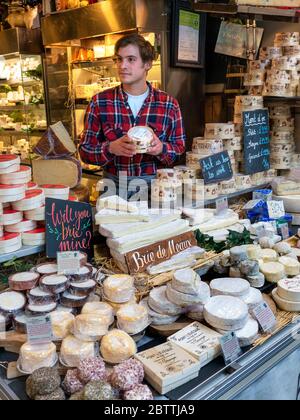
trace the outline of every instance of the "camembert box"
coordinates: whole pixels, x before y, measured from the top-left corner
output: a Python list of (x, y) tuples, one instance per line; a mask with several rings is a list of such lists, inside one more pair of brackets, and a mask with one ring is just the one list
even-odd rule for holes
[(167, 339), (181, 348), (186, 351), (194, 357), (199, 361), (202, 367), (206, 365), (216, 358), (221, 354), (221, 348), (219, 340), (222, 336), (215, 331), (205, 326), (198, 322), (195, 322), (173, 335)]
[(198, 376), (201, 367), (199, 361), (189, 353), (176, 345), (170, 341), (161, 345), (137, 354), (135, 357), (142, 363), (144, 367), (146, 380), (160, 393), (168, 392), (188, 382), (192, 379)]

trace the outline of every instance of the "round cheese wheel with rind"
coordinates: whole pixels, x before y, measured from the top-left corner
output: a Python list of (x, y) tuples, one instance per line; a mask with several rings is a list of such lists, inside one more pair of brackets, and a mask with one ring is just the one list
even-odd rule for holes
[(26, 190), (26, 188), (24, 184), (9, 185), (1, 184), (0, 182), (0, 196), (16, 196), (21, 194), (25, 194)]
[(278, 295), (281, 299), (294, 302), (299, 302), (300, 304), (300, 276), (297, 277), (289, 279), (284, 279), (279, 281), (277, 287), (278, 287), (277, 292)]
[(47, 275), (43, 276), (40, 280), (40, 288), (44, 291), (48, 293), (58, 294), (63, 292), (67, 289), (69, 285), (69, 281), (67, 276), (54, 274), (55, 275)]
[(226, 331), (235, 331), (243, 328), (246, 324), (249, 318), (248, 309), (247, 305), (240, 299), (235, 297), (227, 296), (217, 296), (211, 298), (204, 308), (204, 317), (207, 323), (215, 328), (222, 329)]
[(300, 312), (300, 303), (298, 302), (289, 301), (281, 298), (278, 294), (278, 292), (277, 288), (272, 291), (272, 296), (275, 302), (279, 308), (280, 309), (287, 312)]
[(11, 290), (18, 291), (25, 291), (30, 290), (34, 288), (38, 282), (40, 275), (37, 273), (27, 272), (23, 272), (21, 273), (17, 273), (9, 277), (9, 286)]
[(100, 351), (103, 358), (106, 361), (113, 364), (121, 363), (129, 359), (135, 355), (137, 351), (136, 343), (134, 341), (128, 334), (123, 331), (119, 330), (112, 330), (105, 336), (104, 336), (101, 342)]
[(39, 274), (44, 275), (48, 275), (57, 274), (58, 270), (58, 267), (56, 263), (42, 263), (44, 264), (39, 264), (36, 268), (36, 270)]
[(25, 211), (24, 214), (25, 218), (29, 220), (40, 221), (44, 221), (46, 217), (46, 209), (44, 205), (42, 206), (32, 210)]
[(300, 274), (300, 263), (296, 260), (286, 256), (284, 256), (279, 258), (279, 263), (280, 263), (284, 266), (285, 272), (287, 276), (296, 276)]
[(75, 367), (73, 368), (79, 367), (80, 361), (85, 359), (92, 358), (96, 357), (95, 346), (93, 342), (86, 342), (82, 341), (71, 335), (68, 335), (63, 341), (61, 347), (61, 361), (65, 364), (70, 367)]
[(33, 345), (29, 343), (25, 343), (20, 350), (20, 359), (19, 359), (21, 367), (23, 371), (29, 374), (33, 373), (36, 370), (42, 368), (52, 367), (55, 363), (57, 361), (56, 346), (52, 343), (47, 344)]
[(262, 249), (261, 253), (261, 257), (262, 259), (265, 263), (272, 262), (277, 262), (278, 260), (278, 255), (276, 251), (272, 249)]
[(11, 225), (6, 226), (5, 228), (6, 232), (13, 233), (22, 233), (28, 231), (30, 231), (37, 228), (37, 223), (33, 221), (29, 220), (22, 220), (21, 222)]
[(205, 282), (200, 282), (200, 287), (199, 285), (198, 293), (193, 295), (179, 292), (174, 289), (173, 288), (171, 283), (168, 284), (166, 294), (168, 299), (175, 304), (184, 308), (188, 307), (195, 304), (205, 304), (209, 300), (211, 295), (209, 286)]
[(32, 210), (36, 208), (40, 207), (45, 204), (45, 198), (44, 193), (42, 189), (39, 189), (35, 190), (30, 190), (26, 191), (26, 193), (24, 199), (13, 203), (13, 208), (16, 210), (23, 211)]
[(32, 176), (32, 172), (31, 167), (25, 166), (20, 166), (20, 169), (17, 171), (12, 173), (0, 175), (0, 183), (5, 184), (13, 184), (11, 185), (18, 184), (26, 184), (31, 181)]
[(149, 315), (147, 310), (144, 306), (137, 304), (133, 304), (125, 306), (119, 310), (116, 314), (119, 328), (131, 335), (137, 334), (146, 329), (150, 323), (149, 320)]
[(200, 285), (201, 279), (200, 277), (194, 270), (190, 269), (181, 269), (183, 270), (178, 270), (173, 274), (172, 287), (176, 290), (183, 293), (191, 294), (195, 294), (198, 292)]
[(183, 313), (181, 306), (175, 304), (168, 299), (166, 294), (167, 290), (167, 286), (162, 286), (152, 289), (149, 295), (148, 304), (151, 309), (156, 312), (163, 315), (173, 316), (177, 316)]
[[(5, 209), (4, 208), (3, 213), (0, 217), (0, 224), (2, 224), (5, 226), (13, 225), (19, 223), (23, 220), (23, 214), (24, 213), (9, 209)], [(26, 220), (30, 220), (32, 219), (28, 219)]]
[(112, 302), (118, 303), (122, 303), (127, 302), (131, 299), (134, 292), (134, 280), (132, 276), (126, 275), (114, 275), (108, 277), (103, 284), (103, 292), (106, 299)]
[(20, 193), (22, 194), (14, 195), (10, 195), (0, 196), (0, 203), (6, 204), (11, 203), (14, 205), (14, 203), (19, 202), (19, 201), (24, 199), (25, 197), (25, 193)]
[(52, 303), (41, 305), (31, 304), (27, 305), (26, 310), (29, 313), (33, 315), (41, 314), (45, 314), (49, 313), (53, 311), (57, 308), (57, 303), (55, 302), (56, 303)]
[(248, 295), (250, 291), (250, 287), (249, 282), (243, 279), (239, 278), (218, 278), (220, 279), (215, 279), (210, 283), (210, 287), (212, 291), (212, 296), (224, 295), (236, 297), (244, 297)]
[(8, 167), (4, 168), (0, 168), (0, 175), (3, 175), (13, 173), (19, 170), (20, 168), (20, 164), (13, 164)]
[(254, 288), (250, 288), (249, 294), (241, 299), (247, 304), (247, 305), (250, 311), (251, 311), (259, 304), (263, 302), (263, 298), (262, 293), (258, 290)]
[(8, 291), (10, 292), (5, 292), (0, 294), (0, 312), (5, 313), (12, 314), (16, 314), (24, 309), (26, 302), (25, 296), (22, 293), (13, 291)]
[(0, 250), (3, 249), (21, 244), (22, 244), (22, 240), (21, 235), (20, 233), (5, 233), (0, 239)]
[(267, 281), (271, 283), (277, 283), (286, 276), (284, 267), (281, 263), (277, 262), (270, 262), (266, 263), (262, 263), (260, 266), (261, 271), (264, 275)]
[(264, 286), (265, 284), (265, 277), (263, 273), (260, 273), (254, 276), (248, 276), (247, 279), (249, 282), (251, 286), (251, 287), (256, 288), (260, 288)]
[(141, 301), (141, 305), (143, 305), (147, 308), (149, 315), (151, 319), (151, 323), (153, 326), (168, 325), (169, 325), (177, 321), (180, 316), (180, 314), (176, 315), (173, 315), (161, 314), (151, 309), (148, 304), (148, 299), (145, 299)]
[[(235, 333), (238, 339), (239, 343), (242, 348), (245, 347), (251, 346), (258, 339), (259, 335), (259, 326), (257, 321), (256, 321), (252, 318), (250, 318), (243, 329), (235, 331)], [(224, 335), (228, 333), (228, 331), (218, 330), (222, 335)]]
[(8, 168), (13, 165), (17, 165), (20, 164), (20, 157), (19, 157), (16, 155), (7, 155), (1, 154), (0, 157), (0, 169), (3, 169)]

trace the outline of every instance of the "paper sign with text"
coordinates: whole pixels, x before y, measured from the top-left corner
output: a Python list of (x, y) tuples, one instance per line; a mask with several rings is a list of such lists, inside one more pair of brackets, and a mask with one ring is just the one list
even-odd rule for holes
[(59, 252), (58, 251), (57, 256), (58, 274), (69, 275), (75, 275), (80, 273), (82, 255), (78, 252)]
[(275, 317), (272, 311), (269, 306), (266, 302), (262, 302), (262, 303), (258, 305), (253, 309), (253, 313), (261, 328), (264, 333), (268, 333), (273, 332), (277, 324), (276, 318)]
[(228, 200), (227, 196), (222, 198), (216, 200), (216, 212), (218, 215), (227, 211), (229, 207)]
[(30, 318), (29, 322), (27, 324), (27, 341), (32, 344), (44, 344), (52, 342), (53, 338), (52, 324), (50, 315), (45, 316), (35, 317)]
[(280, 218), (285, 216), (285, 211), (284, 202), (282, 201), (269, 201), (267, 202), (269, 218), (274, 219), (280, 219)]
[(220, 337), (220, 342), (224, 359), (226, 365), (228, 365), (232, 363), (238, 359), (242, 354), (242, 350), (239, 344), (238, 338), (237, 338), (235, 333), (234, 332), (230, 332), (222, 337), (221, 339)]

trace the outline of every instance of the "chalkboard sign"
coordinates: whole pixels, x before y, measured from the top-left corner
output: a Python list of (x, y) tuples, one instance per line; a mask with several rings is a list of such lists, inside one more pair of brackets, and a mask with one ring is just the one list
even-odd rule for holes
[(243, 112), (244, 147), (244, 152), (245, 174), (250, 175), (260, 172), (266, 171), (270, 169), (270, 137), (269, 114), (267, 108), (253, 111)]
[(199, 160), (202, 171), (205, 184), (209, 184), (221, 182), (221, 181), (230, 180), (233, 176), (231, 161), (229, 155), (227, 151), (212, 155), (206, 158)]
[(57, 258), (57, 252), (80, 251), (85, 252), (91, 259), (93, 256), (93, 250), (92, 241), (93, 237), (92, 208), (89, 204), (84, 203), (46, 198), (46, 252), (48, 258)]
[(215, 52), (220, 54), (247, 59), (247, 50), (251, 50), (255, 49), (258, 53), (261, 42), (264, 30), (263, 28), (256, 28), (255, 33), (256, 44), (254, 48), (253, 35), (247, 27), (243, 25), (227, 22), (222, 22), (221, 24), (217, 42), (215, 49)]

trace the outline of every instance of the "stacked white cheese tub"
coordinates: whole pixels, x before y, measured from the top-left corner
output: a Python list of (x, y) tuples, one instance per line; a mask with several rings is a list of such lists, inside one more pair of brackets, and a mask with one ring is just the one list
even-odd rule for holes
[(183, 185), (183, 181), (180, 177), (177, 170), (176, 172), (174, 169), (161, 169), (157, 171), (157, 179), (152, 182), (151, 193), (152, 203), (155, 205), (176, 204), (178, 197), (182, 195)]
[(31, 167), (20, 165), (20, 161), (19, 157), (12, 155), (0, 155), (0, 203), (4, 203), (5, 208), (0, 211), (0, 232), (2, 236), (0, 246), (0, 255), (18, 251), (23, 245), (32, 246), (39, 246), (45, 244), (45, 230), (44, 226), (38, 226), (38, 223), (45, 221), (45, 214), (42, 217), (39, 210), (39, 218), (34, 217), (34, 212), (44, 206), (45, 200), (43, 190), (37, 188), (35, 184), (31, 183), (32, 175)]
[(295, 138), (295, 121), (292, 117), (291, 109), (289, 105), (279, 104), (270, 108), (271, 141), (271, 168), (277, 170), (287, 170), (292, 168), (294, 154), (296, 149)]
[(46, 198), (51, 198), (55, 199), (68, 200), (70, 192), (70, 188), (67, 186), (59, 184), (55, 185), (56, 184), (44, 184), (46, 185), (41, 185), (40, 188), (44, 191), (45, 197)]
[(280, 309), (289, 312), (300, 312), (300, 277), (299, 276), (289, 279), (284, 279), (279, 282), (276, 289), (272, 291), (273, 298)]
[(263, 91), (263, 96), (290, 97), (297, 96), (299, 87), (299, 71), (300, 55), (299, 32), (282, 32), (275, 35), (274, 47), (270, 47), (269, 49), (264, 49), (260, 52), (265, 59), (267, 54), (272, 61), (272, 66), (267, 72), (266, 80)]

